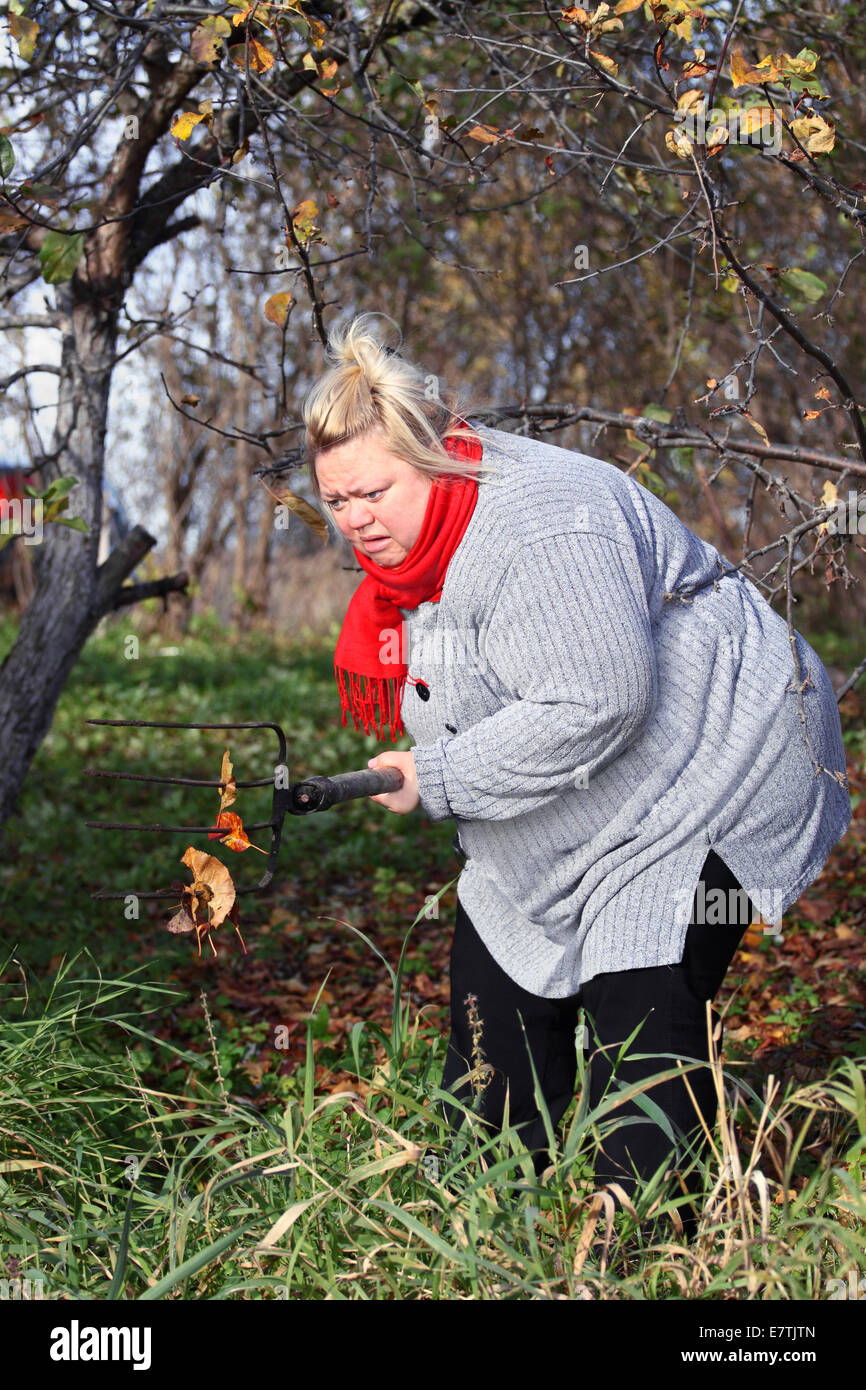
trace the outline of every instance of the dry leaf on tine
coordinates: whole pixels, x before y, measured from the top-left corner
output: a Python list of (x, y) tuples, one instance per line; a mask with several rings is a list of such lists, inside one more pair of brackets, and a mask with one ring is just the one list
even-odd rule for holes
[(196, 923), (190, 915), (185, 904), (179, 910), (166, 924), (167, 930), (176, 934), (190, 932), (196, 929)]
[[(185, 933), (195, 931), (199, 956), (201, 952), (201, 937), (210, 931), (211, 924), (208, 919), (208, 905), (213, 897), (213, 892), (206, 883), (196, 881), (191, 886), (176, 881), (172, 886), (181, 892), (181, 905), (174, 915), (165, 923), (167, 930), (175, 934)], [(211, 938), (207, 936), (213, 953), (217, 954)]]
[(241, 818), (237, 814), (230, 812), (222, 812), (218, 815), (215, 827), (208, 835), (208, 839), (218, 839), (227, 847), (237, 852), (242, 852), (250, 848), (254, 849), (263, 854), (267, 854), (266, 850), (261, 849), (250, 842), (245, 832)]
[(166, 929), (176, 934), (195, 931), (200, 956), (202, 937), (206, 935), (215, 958), (217, 954), (210, 932), (227, 920), (234, 926), (245, 955), (246, 947), (239, 929), (238, 907), (235, 889), (228, 869), (216, 858), (188, 846), (181, 860), (193, 872), (194, 880), (190, 886), (177, 881), (171, 886), (181, 891), (181, 906), (165, 924)]
[(235, 901), (235, 889), (228, 868), (214, 857), (189, 846), (180, 860), (190, 868), (195, 878), (191, 892), (200, 894), (202, 889), (209, 890), (211, 895), (207, 902), (209, 910), (209, 928), (215, 928), (222, 924), (228, 915)]
[(229, 919), (233, 924), (241, 944), (244, 954), (247, 953), (244, 941), (239, 929), (238, 918), (238, 906), (236, 899), (229, 914)]
[(227, 747), (222, 760), (220, 776), (220, 813), (236, 801), (236, 784), (232, 774), (233, 767)]

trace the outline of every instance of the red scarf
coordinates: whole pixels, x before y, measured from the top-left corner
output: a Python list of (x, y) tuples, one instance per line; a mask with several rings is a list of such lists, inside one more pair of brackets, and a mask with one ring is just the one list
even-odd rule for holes
[[(403, 661), (403, 619), (400, 609), (415, 609), (423, 601), (439, 602), (448, 565), (466, 530), (474, 510), (478, 493), (477, 479), (442, 474), (433, 480), (419, 537), (403, 561), (395, 567), (385, 567), (353, 547), (355, 555), (367, 575), (351, 599), (336, 647), (334, 668), (341, 699), (343, 727), (350, 711), (355, 725), (384, 739), (386, 724), (393, 740), (405, 733), (399, 711), (408, 671)], [(483, 454), (479, 438), (471, 433), (465, 437), (446, 438), (443, 443), (450, 456), (479, 462)], [(382, 662), (379, 651), (391, 657), (395, 639), (379, 635), (385, 629), (394, 634), (400, 648), (398, 661)], [(462, 419), (457, 427), (470, 431), (470, 426)]]

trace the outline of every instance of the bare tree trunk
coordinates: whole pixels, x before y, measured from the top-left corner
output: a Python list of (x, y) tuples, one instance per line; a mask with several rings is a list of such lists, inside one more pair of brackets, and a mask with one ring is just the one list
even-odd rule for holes
[(254, 601), (257, 615), (267, 614), (268, 604), (268, 583), (271, 546), (274, 530), (273, 507), (266, 504), (263, 509), (260, 521), (254, 549), (248, 586), (249, 592)]
[[(232, 569), (233, 613), (234, 620), (241, 620), (246, 612), (247, 579), (249, 541), (247, 516), (251, 487), (250, 472), (250, 447), (245, 441), (240, 441), (235, 445), (234, 528), (234, 538), (235, 544)], [(248, 402), (244, 391), (244, 397), (239, 404), (244, 413), (244, 425), (247, 426)]]
[(121, 562), (96, 568), (100, 532), (107, 410), (117, 331), (117, 310), (85, 289), (76, 278), (56, 290), (62, 325), (61, 373), (52, 461), (43, 468), (46, 486), (56, 476), (73, 474), (80, 480), (70, 495), (70, 514), (83, 516), (90, 528), (87, 534), (49, 523), (35, 561), (37, 586), (21, 622), (16, 642), (0, 667), (0, 727), (3, 731), (3, 758), (0, 762), (0, 826), (9, 818), (33, 758), (51, 724), (56, 705), (74, 663), (102, 615), (112, 608), (118, 587), (136, 564), (154, 541), (138, 528), (138, 541), (126, 547)]
[(20, 614), (24, 612), (31, 600), (35, 589), (35, 578), (31, 548), (21, 541), (11, 546), (11, 578), (17, 606)]

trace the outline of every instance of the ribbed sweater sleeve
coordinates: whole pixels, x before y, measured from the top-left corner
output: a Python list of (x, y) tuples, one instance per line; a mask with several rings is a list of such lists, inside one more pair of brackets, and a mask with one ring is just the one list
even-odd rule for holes
[(413, 749), (421, 805), (430, 819), (506, 820), (542, 806), (603, 768), (635, 739), (653, 711), (657, 690), (656, 662), (646, 598), (636, 556), (623, 545), (603, 535), (569, 531), (524, 545), (509, 563), (491, 613), (481, 655), (511, 697), (507, 705), (459, 734)]

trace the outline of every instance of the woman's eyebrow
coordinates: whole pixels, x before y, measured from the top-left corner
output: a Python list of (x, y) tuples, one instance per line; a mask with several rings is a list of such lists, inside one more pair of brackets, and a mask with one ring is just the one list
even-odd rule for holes
[[(349, 494), (354, 496), (361, 495), (372, 492), (384, 490), (388, 483), (382, 483), (377, 486), (366, 485), (363, 489), (357, 489)], [(333, 492), (329, 489), (325, 488), (322, 493), (323, 500), (343, 500), (343, 495), (338, 493)]]

